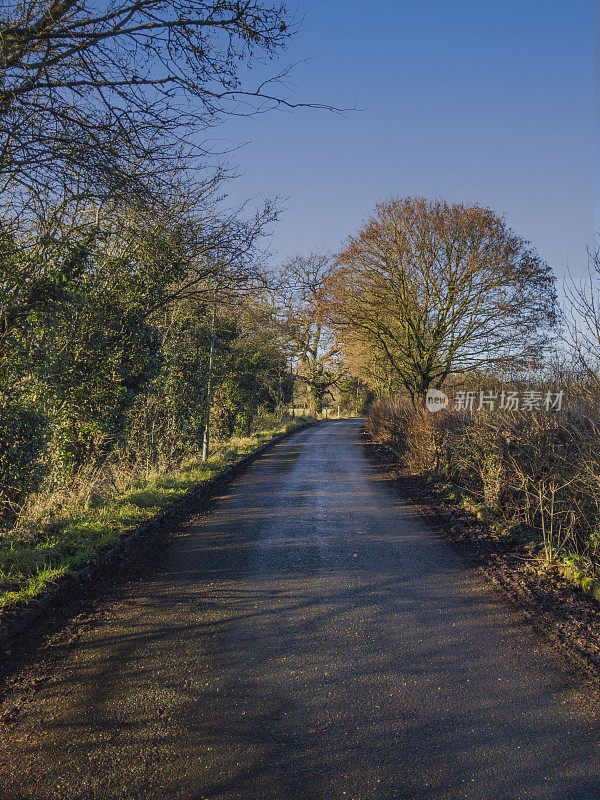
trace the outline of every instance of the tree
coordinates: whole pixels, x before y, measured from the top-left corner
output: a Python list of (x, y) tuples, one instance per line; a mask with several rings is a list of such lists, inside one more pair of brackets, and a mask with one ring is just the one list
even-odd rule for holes
[(273, 329), (272, 321), (260, 306), (245, 298), (222, 309), (218, 323), (215, 353), (215, 388), (211, 410), (211, 415), (215, 432), (218, 438), (227, 438), (234, 434), (245, 435), (249, 433), (252, 422), (264, 412), (281, 412), (288, 387), (285, 382), (286, 372), (286, 356)]
[(382, 368), (389, 377), (389, 388), (404, 388), (414, 401), (430, 388), (440, 388), (449, 375), (509, 363), (527, 367), (538, 362), (556, 320), (555, 279), (549, 267), (536, 255), (529, 244), (514, 233), (489, 208), (409, 197), (391, 199), (376, 206), (375, 212), (356, 237), (350, 237), (321, 296), (321, 306), (354, 355), (360, 350), (367, 373), (375, 368), (381, 381)]
[[(118, 203), (106, 205), (98, 225), (78, 227), (66, 222), (63, 208), (54, 220), (52, 213), (28, 230), (23, 243), (0, 227), (0, 432), (11, 431), (10, 447), (0, 447), (0, 517), (5, 508), (9, 514), (44, 473), (60, 481), (91, 467), (97, 469), (132, 437), (164, 462), (165, 452), (182, 453), (204, 427), (207, 335), (203, 318), (215, 292), (220, 303), (234, 305), (255, 270), (258, 237), (272, 216), (268, 209), (247, 221), (234, 213), (221, 216), (211, 204), (201, 210), (194, 202), (190, 211), (185, 197), (150, 208), (144, 204), (121, 207)], [(152, 434), (144, 437), (143, 420), (147, 421)], [(41, 470), (37, 455), (45, 461)]]
[(287, 343), (290, 355), (297, 365), (296, 375), (306, 386), (311, 414), (321, 413), (325, 396), (348, 373), (334, 331), (326, 322), (319, 307), (318, 298), (332, 271), (329, 256), (313, 253), (307, 257), (297, 256), (285, 262), (277, 279), (274, 294), (274, 310), (280, 332)]
[(283, 5), (265, 0), (116, 0), (112, 3), (93, 4), (87, 0), (9, 0), (0, 16), (0, 186), (2, 191), (15, 184), (35, 192), (46, 192), (66, 174), (93, 196), (100, 191), (121, 192), (163, 180), (167, 168), (181, 169), (181, 157), (195, 148), (189, 144), (193, 130), (210, 125), (225, 112), (249, 113), (286, 100), (269, 92), (273, 78), (252, 89), (247, 84), (246, 68), (273, 57), (286, 43), (295, 25)]
[(587, 273), (578, 284), (572, 278), (566, 287), (567, 307), (563, 316), (564, 326), (564, 336), (568, 350), (572, 356), (574, 369), (570, 379), (576, 381), (581, 392), (596, 400), (600, 397), (600, 250), (596, 249), (590, 256)]

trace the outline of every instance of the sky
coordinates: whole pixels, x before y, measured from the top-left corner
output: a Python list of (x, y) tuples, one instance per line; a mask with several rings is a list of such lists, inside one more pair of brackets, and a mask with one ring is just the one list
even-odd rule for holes
[(490, 206), (551, 265), (561, 280), (568, 268), (576, 277), (584, 271), (594, 236), (595, 109), (594, 88), (594, 2), (590, 0), (485, 0), (375, 0), (371, 3), (354, 0), (306, 0), (297, 7), (303, 22), (284, 56), (269, 67), (275, 70), (297, 61), (288, 95), (294, 100), (358, 109), (341, 114), (311, 109), (279, 110), (255, 117), (231, 119), (212, 133), (223, 147), (246, 143), (229, 158), (240, 172), (231, 197), (281, 197), (283, 211), (270, 243), (273, 266), (294, 254), (317, 250), (336, 251), (345, 238), (357, 232), (378, 201), (394, 196), (419, 195)]

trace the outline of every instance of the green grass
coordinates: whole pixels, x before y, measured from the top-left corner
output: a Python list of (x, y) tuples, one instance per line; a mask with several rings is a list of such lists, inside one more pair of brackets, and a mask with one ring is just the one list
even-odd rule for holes
[(125, 531), (150, 518), (194, 488), (206, 482), (240, 458), (256, 449), (277, 435), (300, 425), (305, 420), (297, 420), (295, 423), (257, 432), (248, 437), (236, 438), (216, 446), (209, 459), (203, 463), (199, 456), (188, 460), (178, 470), (161, 475), (143, 484), (134, 486), (126, 493), (110, 498), (93, 508), (56, 521), (51, 526), (22, 538), (9, 531), (0, 538), (0, 609), (18, 602), (29, 602), (67, 572), (75, 570), (114, 544)]

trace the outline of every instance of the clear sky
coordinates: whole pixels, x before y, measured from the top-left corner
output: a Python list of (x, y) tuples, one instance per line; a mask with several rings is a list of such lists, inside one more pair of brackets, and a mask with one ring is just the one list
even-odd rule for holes
[(419, 195), (486, 204), (504, 216), (517, 233), (528, 239), (561, 277), (568, 263), (575, 274), (582, 272), (594, 230), (594, 5), (593, 0), (375, 0), (371, 3), (354, 0), (307, 0), (297, 8), (304, 19), (300, 31), (279, 64), (308, 58), (294, 70), (294, 98), (365, 110), (338, 115), (316, 110), (278, 111), (250, 119), (234, 119), (213, 133), (226, 143), (249, 142), (232, 159), (242, 173), (234, 195), (284, 196), (285, 211), (275, 230), (272, 245), (275, 263), (290, 255), (318, 249), (335, 250), (346, 236), (356, 232), (377, 201), (393, 195)]

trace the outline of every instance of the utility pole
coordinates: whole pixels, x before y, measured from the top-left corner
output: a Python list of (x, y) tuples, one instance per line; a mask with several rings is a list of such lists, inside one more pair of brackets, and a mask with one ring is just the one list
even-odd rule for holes
[(216, 286), (213, 291), (213, 305), (211, 329), (211, 338), (209, 358), (207, 394), (206, 417), (203, 441), (202, 460), (204, 462), (208, 459), (209, 453), (209, 439), (210, 413), (212, 398), (213, 368), (215, 336), (216, 310)]
[(294, 392), (294, 384), (293, 361), (293, 354), (290, 358), (290, 363), (291, 385), (291, 396), (292, 414), (292, 418), (295, 418)]

